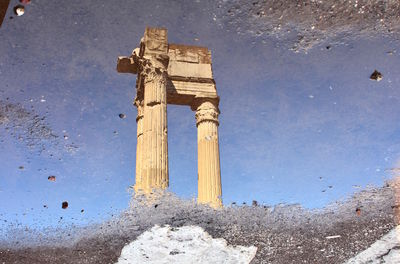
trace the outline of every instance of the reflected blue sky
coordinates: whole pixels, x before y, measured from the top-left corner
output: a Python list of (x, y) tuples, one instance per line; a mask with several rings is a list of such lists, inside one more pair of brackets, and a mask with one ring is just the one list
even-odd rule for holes
[[(132, 104), (135, 93), (135, 76), (116, 73), (117, 56), (128, 55), (138, 45), (146, 26), (162, 26), (168, 28), (169, 43), (207, 46), (212, 52), (213, 70), (220, 99), (220, 143), (223, 198), (224, 204), (256, 201), (267, 204), (298, 203), (307, 208), (319, 208), (345, 197), (370, 184), (380, 186), (391, 176), (387, 169), (394, 167), (400, 155), (400, 62), (399, 57), (400, 45), (396, 37), (365, 35), (317, 42), (307, 51), (293, 52), (290, 44), (273, 37), (260, 37), (233, 30), (237, 27), (219, 18), (221, 11), (216, 12), (218, 2), (204, 1), (123, 1), (122, 2), (75, 1), (31, 1), (22, 17), (8, 18), (13, 15), (10, 7), (0, 30), (0, 108), (8, 111), (0, 124), (0, 226), (15, 222), (35, 226), (100, 221), (126, 208), (130, 198), (129, 186), (134, 184), (136, 141), (136, 110)], [(185, 198), (195, 197), (197, 190), (197, 146), (194, 113), (187, 107), (168, 105), (170, 190)], [(383, 81), (370, 81), (369, 76), (376, 69), (383, 73)], [(61, 209), (62, 201), (69, 201), (68, 210)], [(51, 175), (58, 177), (54, 183), (46, 179)], [(125, 120), (118, 117), (119, 113), (127, 114)], [(11, 7), (18, 1), (11, 1)]]

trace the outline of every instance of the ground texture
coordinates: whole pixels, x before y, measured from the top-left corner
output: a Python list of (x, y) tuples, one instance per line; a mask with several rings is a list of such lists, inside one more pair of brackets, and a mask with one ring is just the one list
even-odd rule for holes
[(396, 198), (398, 196), (399, 184), (394, 181), (381, 188), (372, 188), (359, 192), (351, 198), (318, 211), (307, 211), (296, 205), (280, 205), (271, 207), (255, 204), (251, 206), (242, 205), (238, 206), (234, 205), (216, 211), (206, 207), (196, 205), (193, 201), (183, 201), (170, 194), (162, 198), (162, 202), (155, 200), (149, 205), (143, 205), (141, 200), (133, 200), (130, 208), (117, 217), (99, 225), (83, 228), (76, 228), (48, 231), (40, 240), (35, 232), (30, 232), (25, 239), (23, 232), (18, 235), (18, 230), (10, 231), (8, 239), (0, 244), (0, 263), (30, 263), (116, 263), (123, 248), (156, 225), (163, 226), (179, 227), (192, 225), (201, 227), (213, 238), (224, 238), (230, 246), (257, 246), (257, 252), (251, 263), (344, 263), (369, 247), (396, 227), (399, 203)]

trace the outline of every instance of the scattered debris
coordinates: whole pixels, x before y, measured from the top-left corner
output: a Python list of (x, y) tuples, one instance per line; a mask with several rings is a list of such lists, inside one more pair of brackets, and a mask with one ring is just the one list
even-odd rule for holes
[(18, 5), (14, 7), (14, 12), (17, 16), (21, 16), (25, 13), (25, 9), (24, 6), (20, 5)]
[(370, 79), (373, 80), (380, 81), (383, 77), (383, 75), (379, 72), (377, 70), (373, 70), (375, 71), (371, 74)]
[[(218, 9), (215, 9), (216, 22), (220, 27), (240, 35), (249, 35), (255, 40), (264, 40), (271, 37), (276, 38), (283, 46), (296, 52), (306, 52), (315, 46), (324, 43), (324, 48), (333, 47), (347, 39), (361, 36), (367, 36), (376, 33), (386, 36), (399, 31), (398, 21), (400, 8), (399, 1), (380, 1), (376, 0), (366, 1), (343, 1), (328, 0), (322, 1), (265, 1), (261, 4), (252, 5), (253, 1), (241, 0), (218, 0)], [(293, 36), (296, 32), (299, 36), (297, 38)]]
[(120, 115), (119, 113), (119, 118), (123, 119), (126, 118), (126, 115), (122, 113)]
[[(56, 147), (60, 147), (57, 137), (53, 132), (46, 121), (46, 117), (38, 115), (33, 109), (28, 110), (18, 103), (11, 103), (0, 99), (0, 126), (4, 126), (5, 130), (8, 131), (10, 135), (28, 147), (32, 151), (39, 153), (37, 154), (49, 153), (50, 148)], [(55, 149), (56, 152), (62, 152), (58, 149)], [(3, 134), (0, 134), (0, 138), (2, 138)]]
[(50, 176), (48, 176), (48, 180), (54, 182), (56, 181), (56, 176), (52, 175)]
[(69, 202), (65, 201), (63, 202), (62, 203), (62, 209), (67, 209), (68, 207), (68, 203)]
[(326, 239), (332, 239), (341, 238), (341, 235), (335, 235), (331, 236), (327, 236)]
[(361, 208), (356, 208), (356, 213), (359, 217), (361, 214)]

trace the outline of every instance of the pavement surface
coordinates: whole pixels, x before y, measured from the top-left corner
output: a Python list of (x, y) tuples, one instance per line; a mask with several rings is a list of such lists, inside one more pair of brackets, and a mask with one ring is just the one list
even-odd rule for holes
[(201, 227), (213, 238), (224, 238), (229, 246), (257, 247), (257, 252), (251, 263), (343, 263), (365, 250), (396, 227), (399, 206), (396, 200), (399, 184), (394, 180), (380, 188), (371, 188), (358, 192), (351, 198), (331, 205), (321, 210), (309, 211), (298, 205), (279, 205), (272, 207), (255, 204), (251, 206), (244, 205), (238, 206), (234, 205), (218, 210), (196, 205), (193, 201), (184, 201), (171, 194), (167, 194), (149, 204), (143, 205), (143, 200), (133, 199), (129, 209), (106, 222), (93, 226), (81, 228), (67, 228), (47, 231), (39, 235), (34, 232), (26, 232), (10, 231), (7, 241), (0, 242), (0, 263), (116, 263), (123, 248), (156, 225), (163, 226), (179, 227), (192, 225)]

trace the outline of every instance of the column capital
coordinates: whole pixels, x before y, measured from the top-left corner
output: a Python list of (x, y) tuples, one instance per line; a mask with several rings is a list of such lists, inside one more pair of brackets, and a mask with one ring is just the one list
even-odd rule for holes
[(195, 98), (191, 106), (191, 110), (196, 111), (195, 115), (197, 127), (201, 122), (206, 121), (210, 121), (215, 122), (219, 126), (219, 122), (218, 117), (220, 113), (218, 106), (219, 102), (219, 98)]
[(145, 83), (153, 81), (161, 77), (165, 77), (167, 76), (167, 72), (169, 60), (169, 56), (165, 54), (157, 54), (150, 56), (146, 56), (140, 59), (140, 74), (143, 78), (144, 76), (144, 81)]

